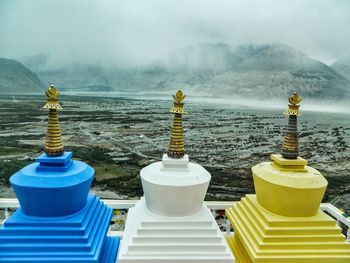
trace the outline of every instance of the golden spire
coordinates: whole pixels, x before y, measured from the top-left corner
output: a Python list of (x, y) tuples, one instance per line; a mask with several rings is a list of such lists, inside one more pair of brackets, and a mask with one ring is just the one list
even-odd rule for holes
[(58, 115), (56, 111), (62, 109), (58, 101), (59, 92), (52, 84), (47, 91), (45, 91), (48, 98), (47, 102), (43, 108), (49, 109), (48, 122), (48, 127), (46, 137), (45, 147), (44, 150), (47, 155), (52, 156), (56, 156), (60, 155), (64, 153), (64, 149), (62, 141), (61, 132), (59, 124)]
[(297, 116), (301, 115), (301, 112), (299, 110), (300, 105), (298, 105), (301, 101), (302, 100), (300, 96), (295, 92), (294, 92), (292, 96), (289, 98), (289, 103), (290, 103), (288, 108), (284, 113), (284, 114), (289, 116), (288, 124), (284, 138), (283, 144), (282, 147), (282, 151), (281, 153), (284, 158), (289, 159), (297, 159), (299, 154), (298, 139), (297, 120)]
[(181, 90), (177, 90), (176, 95), (173, 95), (174, 103), (174, 105), (170, 111), (170, 112), (174, 113), (174, 118), (173, 125), (171, 133), (170, 145), (169, 146), (168, 154), (167, 154), (169, 157), (178, 159), (183, 157), (184, 155), (185, 150), (184, 143), (184, 134), (182, 122), (182, 114), (185, 114), (186, 112), (184, 108), (184, 103), (183, 101), (186, 97)]

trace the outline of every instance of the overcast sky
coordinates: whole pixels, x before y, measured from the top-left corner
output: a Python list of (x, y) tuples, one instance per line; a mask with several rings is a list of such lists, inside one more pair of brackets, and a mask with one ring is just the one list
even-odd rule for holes
[(57, 67), (72, 63), (108, 63), (145, 64), (174, 49), (193, 44), (204, 42), (214, 43), (223, 42), (231, 44), (283, 42), (302, 51), (311, 57), (329, 64), (350, 53), (350, 0), (296, 0), (292, 1), (272, 0), (142, 0), (101, 0), (97, 1), (79, 0), (0, 0), (0, 57), (13, 58), (23, 60), (42, 54), (49, 56), (48, 66)]

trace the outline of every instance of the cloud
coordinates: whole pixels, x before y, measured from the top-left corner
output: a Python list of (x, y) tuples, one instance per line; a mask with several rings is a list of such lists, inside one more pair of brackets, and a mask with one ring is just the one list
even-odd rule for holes
[(221, 42), (232, 44), (276, 42), (283, 42), (302, 51), (312, 57), (328, 63), (332, 62), (350, 52), (350, 2), (346, 0), (300, 0), (292, 1), (268, 0), (150, 0), (146, 1), (128, 0), (94, 0), (90, 1), (80, 0), (71, 1), (67, 0), (54, 1), (50, 0), (23, 1), (17, 0), (0, 0), (0, 57), (7, 57), (25, 60), (34, 57), (45, 62), (46, 67), (54, 68), (74, 63), (103, 64), (114, 63), (126, 65), (144, 65), (177, 48), (202, 42), (216, 43)]

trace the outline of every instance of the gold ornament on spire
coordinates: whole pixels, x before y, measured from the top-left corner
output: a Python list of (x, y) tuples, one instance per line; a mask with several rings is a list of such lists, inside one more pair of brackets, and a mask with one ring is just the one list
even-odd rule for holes
[(49, 109), (48, 122), (48, 127), (46, 137), (45, 147), (44, 150), (47, 155), (52, 156), (58, 156), (64, 153), (64, 150), (59, 123), (57, 110), (62, 109), (58, 101), (59, 92), (52, 84), (47, 91), (44, 91), (48, 97), (47, 102), (43, 108), (45, 109)]
[(289, 106), (287, 110), (283, 113), (286, 115), (294, 115), (298, 116), (302, 114), (301, 113), (299, 110), (300, 105), (297, 105), (301, 102), (302, 98), (296, 93), (298, 92), (294, 92), (293, 94), (288, 100), (290, 104), (287, 106)]
[(299, 110), (300, 105), (298, 105), (301, 101), (302, 100), (300, 96), (299, 96), (295, 91), (291, 97), (289, 97), (289, 103), (290, 103), (288, 108), (284, 113), (284, 114), (289, 116), (288, 124), (284, 138), (282, 146), (282, 150), (281, 153), (284, 158), (289, 159), (297, 159), (299, 154), (298, 136), (297, 121), (297, 116), (301, 115), (301, 112)]
[(183, 102), (186, 96), (185, 96), (181, 90), (178, 90), (175, 95), (173, 95), (174, 102), (174, 106), (171, 108), (170, 112), (174, 113), (174, 118), (173, 125), (171, 133), (171, 137), (170, 141), (169, 148), (167, 155), (171, 158), (175, 158), (178, 159), (183, 157), (184, 155), (185, 150), (184, 141), (184, 134), (182, 120), (182, 115), (186, 113), (185, 109), (184, 108), (184, 102)]

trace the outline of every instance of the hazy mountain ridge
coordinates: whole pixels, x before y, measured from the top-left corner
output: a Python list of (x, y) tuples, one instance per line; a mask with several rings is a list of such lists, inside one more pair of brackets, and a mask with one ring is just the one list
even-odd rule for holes
[(17, 94), (31, 93), (35, 93), (39, 92), (43, 90), (44, 86), (36, 74), (35, 74), (18, 61), (4, 58), (0, 58), (0, 93)]
[(95, 91), (100, 86), (107, 87), (104, 91), (110, 90), (126, 92), (157, 92), (164, 93), (181, 88), (186, 90), (189, 94), (228, 97), (246, 96), (258, 98), (285, 97), (295, 90), (311, 98), (332, 100), (350, 96), (350, 82), (333, 69), (319, 61), (310, 58), (301, 52), (281, 43), (269, 44), (257, 44), (234, 46), (221, 43), (217, 44), (202, 43), (175, 50), (164, 57), (158, 59), (146, 66), (130, 67), (111, 66), (105, 67), (80, 65), (76, 65), (53, 71), (41, 71), (37, 73), (46, 86), (53, 83), (63, 90), (70, 90)]
[[(58, 70), (54, 70), (44, 71), (42, 70), (38, 71), (38, 75), (45, 85), (47, 86), (51, 84), (54, 84), (61, 89), (67, 90), (68, 89), (89, 89), (86, 87), (95, 87), (100, 86), (104, 87), (109, 86), (109, 81), (102, 68), (94, 66), (82, 65), (75, 65), (71, 66)], [(104, 92), (104, 89), (100, 90)]]
[(347, 56), (337, 61), (333, 64), (330, 66), (334, 69), (340, 74), (348, 80), (350, 81), (350, 56)]
[[(258, 98), (265, 97), (285, 97), (295, 90), (312, 98), (337, 99), (348, 96), (350, 89), (350, 82), (334, 70), (326, 65), (308, 57), (301, 52), (282, 44), (256, 45), (247, 45), (234, 48), (224, 44), (199, 44), (197, 50), (195, 45), (172, 53), (166, 58), (155, 62), (151, 68), (134, 74), (128, 83), (133, 85), (123, 87), (123, 89), (133, 89), (140, 86), (142, 90), (148, 88), (156, 90), (172, 90), (181, 87), (185, 87), (192, 93), (200, 95), (212, 95), (221, 97), (232, 96), (246, 96)], [(114, 82), (118, 87), (120, 83)]]
[(263, 97), (270, 97), (272, 96), (283, 97), (289, 94), (294, 90), (313, 98), (333, 99), (337, 98), (341, 98), (349, 93), (350, 89), (350, 82), (345, 79), (334, 70), (321, 62), (311, 59), (301, 52), (282, 44), (275, 44), (266, 46), (240, 63), (232, 70), (219, 75), (204, 84), (203, 89), (209, 89), (216, 84), (220, 87), (220, 91), (227, 95), (230, 91), (244, 96)]

